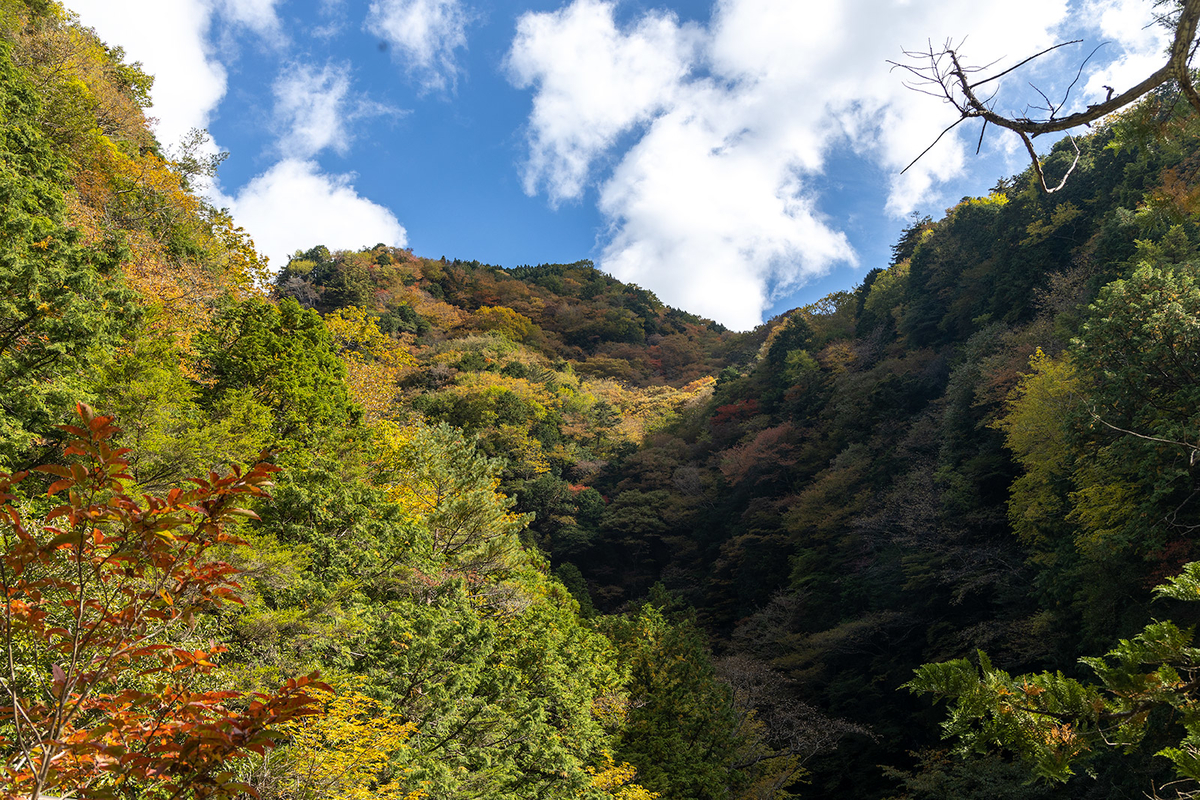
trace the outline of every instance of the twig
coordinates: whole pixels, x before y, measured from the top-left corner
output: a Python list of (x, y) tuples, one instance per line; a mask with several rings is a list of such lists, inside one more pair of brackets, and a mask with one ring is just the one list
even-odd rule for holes
[(949, 126), (941, 132), (932, 144), (931, 144), (907, 166), (902, 170), (900, 174), (904, 174), (910, 168), (935, 146), (944, 135), (964, 121), (967, 117), (962, 117)]
[[(962, 41), (957, 47), (948, 39), (937, 52), (929, 41), (927, 51), (902, 51), (907, 58), (925, 62), (923, 66), (890, 61), (891, 67), (905, 69), (916, 80), (904, 82), (910, 89), (937, 97), (953, 106), (959, 112), (959, 120), (941, 131), (936, 140), (902, 170), (901, 175), (928, 153), (944, 135), (965, 119), (982, 118), (985, 123), (977, 147), (980, 152), (987, 122), (1017, 133), (1025, 145), (1040, 184), (1047, 193), (1059, 190), (1078, 163), (1080, 155), (1078, 144), (1072, 139), (1076, 154), (1075, 160), (1058, 186), (1051, 189), (1047, 183), (1031, 139), (1046, 133), (1065, 132), (1082, 125), (1087, 125), (1133, 102), (1167, 82), (1175, 81), (1190, 105), (1200, 114), (1200, 94), (1192, 82), (1189, 63), (1200, 43), (1196, 42), (1197, 27), (1200, 22), (1200, 0), (1183, 0), (1175, 25), (1175, 33), (1166, 63), (1136, 85), (1117, 95), (1110, 90), (1104, 101), (1089, 105), (1083, 110), (1061, 117), (1056, 116), (1065, 107), (1087, 64), (1105, 43), (1096, 47), (1081, 63), (1061, 102), (1055, 105), (1044, 92), (1031, 84), (1046, 103), (1046, 107), (1028, 106), (1025, 116), (1007, 117), (996, 113), (990, 105), (996, 93), (982, 101), (977, 95), (976, 88), (998, 79), (1059, 48), (1082, 41), (1074, 40), (1057, 44), (1029, 57), (994, 75), (975, 81), (970, 78), (984, 69), (963, 64), (959, 57)], [(1031, 119), (1028, 112), (1034, 108), (1046, 111), (1049, 116), (1044, 119)]]

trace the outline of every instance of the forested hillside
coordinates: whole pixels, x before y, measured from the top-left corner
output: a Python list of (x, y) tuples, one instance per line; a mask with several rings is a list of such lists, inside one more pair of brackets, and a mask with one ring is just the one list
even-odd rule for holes
[[(0, 0), (0, 462), (3, 709), (3, 797), (538, 798), (770, 800), (787, 797), (938, 798), (1185, 796), (1197, 789), (1199, 651), (1190, 648), (1200, 574), (1171, 580), (1195, 559), (1200, 333), (1197, 123), (1166, 91), (1077, 140), (1083, 153), (1063, 191), (1047, 196), (1028, 172), (906, 228), (890, 260), (857, 286), (741, 334), (677, 309), (582, 262), (507, 269), (380, 246), (337, 252), (308, 241), (272, 273), (238, 224), (191, 191), (217, 163), (199, 156), (203, 135), (172, 152), (154, 139), (145, 115), (152, 78), (45, 0)], [(1063, 144), (1045, 162), (1051, 178), (1074, 159)]]

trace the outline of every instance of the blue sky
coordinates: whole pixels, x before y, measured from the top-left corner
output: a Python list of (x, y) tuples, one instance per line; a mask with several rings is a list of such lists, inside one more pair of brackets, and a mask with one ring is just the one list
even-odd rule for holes
[[(193, 126), (208, 129), (214, 145), (230, 153), (208, 195), (230, 209), (278, 268), (291, 252), (321, 243), (336, 249), (386, 243), (408, 246), (421, 256), (473, 259), (504, 266), (593, 259), (604, 270), (655, 291), (666, 302), (743, 330), (774, 314), (858, 283), (869, 268), (886, 265), (890, 247), (912, 211), (937, 217), (962, 196), (984, 193), (1002, 176), (1024, 167), (1015, 140), (990, 135), (980, 156), (973, 155), (977, 128), (948, 137), (903, 178), (898, 173), (954, 116), (942, 103), (907, 90), (885, 62), (905, 47), (968, 37), (964, 49), (978, 64), (1001, 58), (999, 69), (1066, 37), (1110, 42), (1090, 65), (1073, 99), (1080, 103), (1139, 81), (1161, 59), (1162, 34), (1149, 27), (1149, 0), (1008, 0), (1004, 4), (955, 0), (382, 0), (66, 0), (85, 22), (156, 75), (153, 109), (160, 139), (169, 147)], [(1064, 52), (1006, 86), (1000, 101), (1020, 109), (1028, 78), (1052, 92), (1086, 50)]]

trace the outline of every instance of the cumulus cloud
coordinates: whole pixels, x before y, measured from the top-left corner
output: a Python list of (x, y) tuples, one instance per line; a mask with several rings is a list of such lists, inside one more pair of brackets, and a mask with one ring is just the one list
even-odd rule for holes
[(391, 211), (359, 195), (352, 185), (352, 175), (325, 175), (316, 163), (307, 160), (285, 159), (241, 188), (234, 197), (224, 198), (235, 218), (253, 237), (259, 251), (267, 255), (275, 269), (286, 264), (289, 256), (297, 249), (323, 244), (333, 249), (354, 249), (382, 242), (393, 246), (404, 246), (407, 240), (406, 231)]
[[(276, 267), (284, 263), (295, 248), (323, 243), (333, 248), (355, 248), (380, 242), (403, 246), (407, 234), (391, 211), (359, 195), (352, 184), (353, 176), (324, 174), (312, 157), (326, 149), (344, 152), (351, 140), (347, 126), (352, 120), (393, 110), (351, 96), (349, 68), (332, 64), (324, 68), (294, 67), (274, 85), (281, 148), (293, 153), (240, 188), (225, 194), (219, 186), (205, 187), (213, 205), (229, 208)], [(213, 27), (220, 21), (245, 27), (270, 40), (283, 40), (275, 10), (276, 0), (150, 0), (71, 0), (72, 9), (108, 43), (123, 45), (130, 59), (139, 60), (155, 78), (152, 113), (158, 118), (157, 135), (167, 145), (182, 140), (191, 128), (207, 128), (226, 92), (226, 72), (212, 47)]]
[(156, 134), (167, 145), (180, 141), (190, 129), (207, 127), (226, 90), (226, 71), (213, 55), (208, 42), (208, 35), (213, 22), (212, 6), (202, 0), (175, 0), (166, 4), (158, 0), (124, 0), (117, 4), (110, 0), (68, 0), (69, 7), (77, 13), (84, 24), (93, 27), (104, 41), (124, 47), (130, 60), (140, 61), (149, 73), (155, 76), (150, 113), (157, 118)]
[(326, 149), (331, 149), (340, 154), (346, 154), (352, 139), (351, 127), (354, 122), (371, 116), (400, 113), (390, 107), (351, 95), (351, 72), (349, 64), (330, 64), (320, 69), (308, 64), (294, 64), (282, 70), (273, 87), (276, 102), (274, 113), (276, 127), (282, 132), (277, 146), (284, 155), (291, 158), (307, 159)]
[(466, 29), (469, 19), (467, 12), (460, 0), (372, 0), (366, 22), (367, 30), (383, 39), (394, 48), (397, 59), (403, 63), (410, 76), (419, 82), (423, 89), (439, 91), (454, 88), (461, 69), (456, 59), (456, 50), (467, 47)]
[(510, 78), (518, 88), (538, 87), (530, 118), (530, 157), (524, 172), (525, 191), (533, 195), (543, 186), (553, 202), (579, 196), (594, 160), (613, 145), (617, 137), (632, 125), (648, 120), (667, 106), (681, 81), (688, 75), (700, 37), (695, 26), (680, 26), (673, 14), (650, 12), (628, 31), (618, 31), (610, 5), (594, 0), (581, 0), (553, 14), (526, 14), (520, 19), (508, 62)]
[[(853, 263), (856, 259), (845, 236), (833, 230), (802, 191), (795, 164), (784, 155), (722, 123), (735, 117), (733, 112), (700, 116), (678, 108), (662, 116), (622, 160), (601, 190), (599, 208), (612, 223), (611, 236), (601, 255), (601, 266), (622, 278), (663, 292), (675, 304), (742, 330), (755, 326), (770, 300), (770, 288), (780, 291), (797, 282), (801, 275), (818, 273), (837, 261)], [(688, 109), (703, 104), (722, 105), (719, 96), (687, 100)]]
[(280, 150), (299, 158), (309, 158), (328, 147), (342, 154), (348, 149), (350, 136), (343, 108), (350, 88), (349, 67), (330, 64), (319, 70), (309, 64), (299, 64), (284, 70), (274, 84), (276, 124), (285, 130), (280, 142)]
[(1085, 87), (1085, 97), (1093, 101), (1105, 98), (1110, 85), (1118, 94), (1135, 85), (1166, 62), (1166, 53), (1174, 33), (1161, 24), (1149, 24), (1150, 0), (1088, 0), (1081, 15), (1084, 19), (1091, 20), (1094, 27), (1106, 41), (1111, 42), (1117, 51), (1117, 56), (1091, 75)]
[[(798, 3), (793, 0), (718, 0), (707, 26), (687, 24), (665, 12), (647, 12), (623, 24), (617, 21), (614, 1), (575, 0), (557, 11), (522, 15), (507, 59), (510, 81), (533, 92), (523, 176), (527, 193), (545, 192), (551, 203), (582, 198), (593, 187), (608, 228), (602, 238), (601, 267), (652, 289), (665, 299), (742, 329), (757, 324), (774, 296), (857, 258), (846, 237), (821, 211), (815, 178), (824, 174), (831, 152), (849, 148), (896, 174), (954, 118), (934, 99), (907, 90), (885, 61), (900, 58), (902, 48), (970, 36), (967, 51), (974, 64), (1007, 58), (1009, 64), (1051, 44), (1067, 13), (1067, 0), (1013, 0), (1007, 3), (947, 3), (936, 0), (845, 0), (835, 3)], [(962, 173), (966, 143), (950, 135), (904, 177), (896, 177), (879, 203), (894, 215), (903, 216), (941, 182)]]
[(275, 7), (280, 0), (136, 0), (67, 0), (67, 5), (106, 42), (122, 45), (131, 60), (139, 61), (155, 79), (150, 112), (156, 120), (156, 135), (165, 144), (178, 143), (192, 128), (207, 128), (227, 90), (227, 74), (213, 47), (213, 27), (219, 24), (246, 29), (278, 45), (284, 40)]

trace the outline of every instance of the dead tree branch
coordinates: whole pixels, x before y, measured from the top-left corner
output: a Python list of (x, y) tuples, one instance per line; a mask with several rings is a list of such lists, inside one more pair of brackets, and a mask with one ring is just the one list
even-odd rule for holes
[[(1058, 48), (1081, 41), (1063, 42), (1040, 52), (994, 75), (980, 79), (974, 77), (987, 68), (965, 65), (960, 54), (961, 46), (948, 41), (937, 51), (930, 42), (927, 51), (903, 51), (908, 62), (889, 62), (893, 69), (901, 69), (912, 77), (904, 84), (914, 90), (937, 97), (953, 106), (960, 116), (954, 124), (943, 130), (937, 139), (965, 120), (979, 118), (988, 123), (1014, 132), (1019, 135), (1025, 145), (1042, 189), (1048, 193), (1060, 190), (1079, 160), (1079, 148), (1072, 138), (1076, 153), (1074, 162), (1057, 186), (1049, 187), (1032, 143), (1033, 138), (1043, 134), (1067, 131), (1093, 122), (1132, 103), (1162, 85), (1174, 81), (1193, 108), (1200, 113), (1200, 95), (1192, 82), (1190, 62), (1194, 53), (1197, 27), (1200, 22), (1200, 0), (1183, 0), (1174, 24), (1174, 36), (1166, 63), (1139, 83), (1117, 95), (1111, 88), (1104, 102), (1089, 105), (1083, 110), (1061, 117), (1056, 116), (1067, 102), (1082, 73), (1083, 67), (1096, 51), (1087, 57), (1059, 103), (1055, 103), (1034, 86), (1047, 105), (1034, 107), (1049, 114), (1043, 118), (1030, 117), (1030, 106), (1019, 116), (1006, 116), (996, 112), (991, 104), (995, 94), (983, 99), (977, 93), (979, 87), (1003, 77)], [(932, 148), (932, 144), (903, 170), (910, 168)]]

